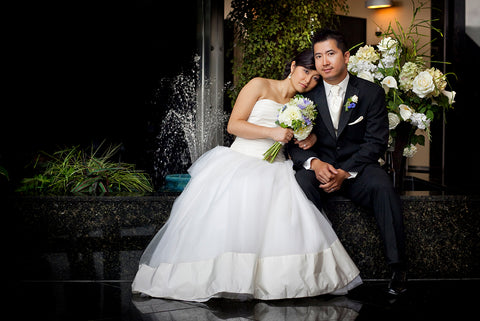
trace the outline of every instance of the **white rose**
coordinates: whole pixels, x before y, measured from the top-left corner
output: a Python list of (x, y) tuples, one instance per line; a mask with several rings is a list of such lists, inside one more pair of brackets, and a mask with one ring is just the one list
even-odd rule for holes
[(395, 129), (400, 122), (401, 121), (397, 114), (389, 112), (388, 114), (389, 126), (389, 130)]
[(413, 86), (413, 91), (418, 97), (423, 98), (434, 91), (435, 90), (435, 86), (432, 75), (427, 71), (423, 71), (418, 74), (414, 79), (412, 84)]
[(444, 90), (443, 89), (442, 94), (443, 94), (448, 97), (449, 104), (451, 104), (455, 103), (455, 102), (454, 98), (455, 100), (456, 92), (454, 91), (450, 91), (452, 92)]
[(377, 46), (378, 49), (383, 52), (387, 51), (396, 46), (397, 43), (398, 42), (390, 37), (386, 37), (382, 39)]
[(360, 78), (373, 82), (374, 82), (374, 77), (371, 72), (366, 71), (362, 71), (360, 72), (359, 72), (357, 76)]
[(411, 115), (413, 114), (414, 110), (408, 106), (404, 104), (400, 104), (399, 107), (399, 111), (402, 118), (402, 119), (406, 121), (406, 120), (410, 119)]
[(358, 101), (358, 96), (357, 95), (353, 95), (351, 98), (352, 102), (357, 103)]
[(398, 89), (397, 84), (397, 82), (395, 78), (391, 76), (388, 76), (384, 78), (381, 83), (383, 88), (384, 88), (386, 94), (388, 94), (389, 89), (391, 88)]

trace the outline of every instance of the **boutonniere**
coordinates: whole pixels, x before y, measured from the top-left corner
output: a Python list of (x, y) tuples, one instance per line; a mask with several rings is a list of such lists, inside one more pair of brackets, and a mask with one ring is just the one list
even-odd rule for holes
[(344, 106), (345, 107), (345, 111), (349, 111), (351, 109), (355, 108), (358, 101), (358, 96), (356, 95), (354, 95), (347, 99), (347, 100)]

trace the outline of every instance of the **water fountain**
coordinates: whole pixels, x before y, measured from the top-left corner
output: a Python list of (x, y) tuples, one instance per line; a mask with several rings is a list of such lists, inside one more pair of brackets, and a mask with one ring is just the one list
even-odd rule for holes
[(171, 93), (168, 97), (167, 113), (162, 121), (161, 131), (157, 137), (158, 147), (154, 154), (154, 179), (158, 182), (167, 181), (166, 189), (177, 191), (182, 190), (189, 177), (186, 173), (189, 166), (205, 152), (218, 145), (227, 145), (229, 137), (226, 133), (226, 124), (227, 116), (223, 110), (224, 76), (224, 36), (223, 32), (224, 14), (224, 2), (219, 0), (197, 0), (197, 35), (196, 54), (193, 60), (193, 69), (181, 73), (173, 79), (165, 79), (160, 85), (169, 87)]
[(186, 173), (189, 166), (204, 153), (218, 145), (224, 145), (226, 122), (228, 118), (227, 114), (223, 111), (223, 107), (216, 102), (224, 100), (217, 96), (224, 92), (213, 94), (211, 89), (213, 81), (201, 76), (200, 70), (201, 60), (199, 56), (194, 56), (194, 67), (189, 71), (184, 71), (172, 79), (163, 79), (160, 87), (169, 87), (171, 93), (168, 100), (168, 110), (161, 123), (161, 131), (157, 137), (157, 148), (155, 152), (154, 169), (156, 181), (164, 181), (165, 185), (163, 189), (169, 191), (181, 191), (190, 177)]

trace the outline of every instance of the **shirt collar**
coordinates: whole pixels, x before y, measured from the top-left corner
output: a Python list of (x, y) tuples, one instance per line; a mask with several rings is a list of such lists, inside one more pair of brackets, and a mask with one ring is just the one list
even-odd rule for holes
[[(350, 77), (348, 72), (346, 76), (339, 84), (336, 84), (341, 87), (340, 91), (343, 95), (345, 93), (348, 85), (349, 79)], [(332, 86), (324, 81), (323, 81), (325, 89), (325, 90), (327, 97), (329, 93)]]

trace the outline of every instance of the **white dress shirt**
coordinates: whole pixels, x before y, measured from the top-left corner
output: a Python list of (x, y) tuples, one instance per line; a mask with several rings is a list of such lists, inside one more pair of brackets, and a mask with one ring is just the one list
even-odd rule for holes
[[(334, 124), (335, 134), (337, 133), (339, 116), (341, 113), (341, 109), (343, 105), (341, 103), (338, 111), (338, 106), (333, 106), (332, 101), (332, 96), (330, 92), (332, 86), (324, 81), (323, 82), (326, 96), (329, 109), (333, 124)], [(338, 84), (336, 85), (340, 87), (339, 93), (342, 102), (343, 102), (348, 84), (349, 80), (349, 75), (347, 72), (347, 76)], [(303, 165), (306, 170), (311, 169), (311, 161), (317, 157), (311, 157), (305, 161)], [(348, 179), (356, 177), (357, 172), (349, 172), (350, 176)]]

